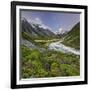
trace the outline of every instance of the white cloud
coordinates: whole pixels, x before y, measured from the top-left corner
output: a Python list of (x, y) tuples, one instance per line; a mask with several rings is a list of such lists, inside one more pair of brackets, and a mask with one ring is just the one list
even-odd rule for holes
[(30, 16), (28, 19), (26, 18), (30, 24), (31, 22), (33, 26), (33, 24), (38, 24), (40, 28), (42, 28), (52, 30), (49, 26), (45, 25), (42, 20), (38, 17), (34, 18)]
[(52, 30), (50, 27), (44, 24), (41, 24), (39, 27), (46, 29)]
[(61, 32), (63, 32), (63, 28), (59, 28), (59, 32), (63, 33)]
[(56, 30), (56, 34), (61, 34), (65, 33), (65, 30), (64, 29), (60, 27), (58, 30), (57, 32)]
[(37, 17), (36, 19), (35, 17), (35, 22), (38, 24), (42, 24), (42, 23), (41, 19)]
[(35, 24), (42, 24), (42, 20), (40, 18), (36, 17), (37, 18), (30, 17), (28, 20), (28, 22)]
[(39, 18), (37, 17), (31, 21), (33, 22), (31, 23), (38, 24), (39, 24), (39, 27), (46, 29), (50, 29), (50, 30), (52, 29), (48, 26), (42, 23), (44, 22)]

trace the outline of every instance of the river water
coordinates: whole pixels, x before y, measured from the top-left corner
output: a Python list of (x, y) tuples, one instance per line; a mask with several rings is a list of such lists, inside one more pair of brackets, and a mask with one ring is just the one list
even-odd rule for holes
[(59, 40), (58, 42), (54, 42), (50, 44), (48, 48), (50, 49), (48, 50), (62, 51), (60, 52), (67, 53), (72, 53), (76, 55), (80, 55), (80, 50), (77, 50), (73, 48), (63, 45)]

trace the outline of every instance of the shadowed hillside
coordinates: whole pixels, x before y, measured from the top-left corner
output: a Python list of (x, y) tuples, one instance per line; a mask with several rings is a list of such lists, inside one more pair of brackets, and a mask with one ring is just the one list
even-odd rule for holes
[(63, 44), (64, 44), (71, 47), (78, 49), (80, 49), (80, 23), (78, 23), (72, 28), (73, 29), (69, 31), (71, 32), (68, 32), (66, 36), (64, 38)]

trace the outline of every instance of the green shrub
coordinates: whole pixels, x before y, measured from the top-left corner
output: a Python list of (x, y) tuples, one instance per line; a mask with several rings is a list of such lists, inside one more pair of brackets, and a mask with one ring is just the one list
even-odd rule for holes
[(54, 76), (60, 76), (60, 70), (59, 65), (55, 62), (54, 61), (51, 65), (51, 75)]
[(24, 78), (32, 78), (47, 77), (55, 77), (59, 76), (57, 77), (62, 76), (78, 76), (80, 73), (79, 74), (80, 70), (80, 62), (79, 58), (81, 57), (76, 57), (78, 56), (70, 54), (66, 54), (59, 52), (53, 51), (49, 51), (47, 50), (43, 52), (39, 52), (41, 51), (35, 49), (31, 49), (23, 45), (21, 47), (21, 77)]
[(79, 75), (79, 71), (78, 73), (79, 69), (78, 71), (74, 66), (66, 64), (62, 64), (61, 63), (60, 68), (61, 66), (62, 76), (78, 76)]

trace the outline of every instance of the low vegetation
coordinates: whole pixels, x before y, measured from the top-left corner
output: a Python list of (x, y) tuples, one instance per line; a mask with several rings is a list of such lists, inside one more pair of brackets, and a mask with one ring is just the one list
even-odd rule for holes
[(39, 52), (41, 51), (35, 49), (31, 49), (23, 45), (21, 47), (22, 56), (21, 59), (22, 62), (21, 63), (22, 68), (21, 69), (22, 73), (21, 71), (22, 75), (21, 73), (22, 76), (20, 77), (24, 78), (28, 78), (33, 77), (33, 78), (44, 77), (52, 77), (67, 76), (77, 76), (81, 73), (79, 73), (80, 71), (79, 60), (79, 56), (76, 56), (72, 54), (65, 54), (60, 52), (50, 51), (47, 50), (43, 52)]

